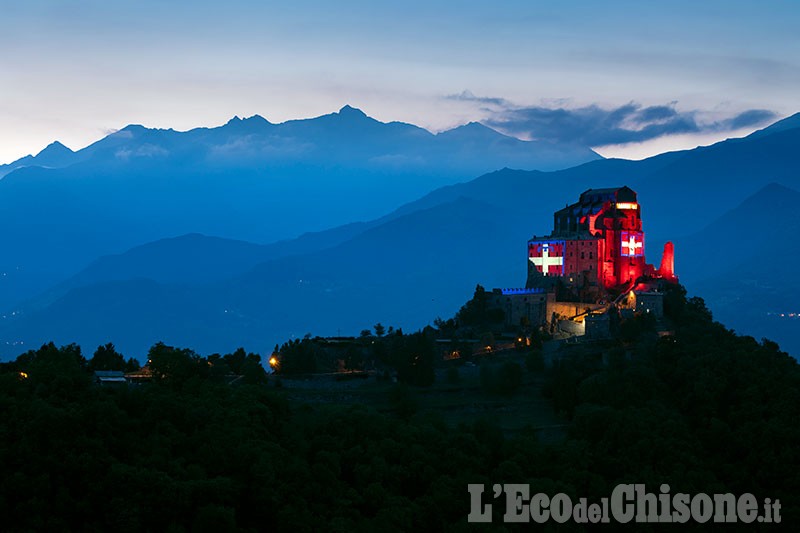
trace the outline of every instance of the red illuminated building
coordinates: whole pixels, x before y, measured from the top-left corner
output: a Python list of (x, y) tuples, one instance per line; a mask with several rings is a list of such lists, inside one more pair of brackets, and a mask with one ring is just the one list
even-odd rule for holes
[(667, 243), (661, 266), (658, 270), (645, 262), (645, 236), (642, 227), (642, 210), (635, 191), (625, 186), (618, 188), (590, 189), (582, 193), (578, 202), (555, 212), (553, 233), (543, 237), (534, 237), (528, 241), (528, 288), (551, 286), (555, 278), (560, 279), (570, 286), (599, 292), (603, 289), (628, 290), (642, 277), (661, 277), (674, 282), (674, 254), (671, 243)]

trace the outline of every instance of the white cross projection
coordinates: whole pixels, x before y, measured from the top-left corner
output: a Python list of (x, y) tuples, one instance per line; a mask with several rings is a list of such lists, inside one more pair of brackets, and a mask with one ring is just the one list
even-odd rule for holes
[(625, 255), (631, 256), (635, 256), (638, 250), (643, 247), (643, 243), (636, 241), (636, 236), (631, 234), (628, 241), (623, 241), (622, 244), (623, 249), (627, 249), (627, 253)]
[(541, 257), (531, 257), (530, 260), (535, 266), (540, 266), (544, 275), (548, 275), (550, 266), (559, 266), (563, 265), (563, 257), (549, 257), (549, 246), (543, 244)]

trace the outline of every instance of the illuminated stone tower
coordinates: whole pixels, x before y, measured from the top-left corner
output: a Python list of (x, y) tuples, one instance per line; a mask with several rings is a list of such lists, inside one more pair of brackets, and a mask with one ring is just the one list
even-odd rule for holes
[(658, 275), (662, 278), (669, 281), (676, 281), (677, 279), (674, 266), (674, 247), (672, 242), (666, 242), (664, 248), (661, 265), (658, 270)]

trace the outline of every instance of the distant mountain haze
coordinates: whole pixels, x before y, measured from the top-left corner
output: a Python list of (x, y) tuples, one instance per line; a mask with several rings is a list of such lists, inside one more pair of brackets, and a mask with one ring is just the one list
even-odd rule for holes
[(796, 335), (800, 327), (800, 279), (797, 275), (797, 266), (800, 262), (800, 220), (797, 215), (800, 204), (800, 192), (774, 183), (768, 185), (714, 222), (683, 241), (684, 255), (689, 258), (684, 279), (694, 291), (704, 297), (718, 320), (742, 334), (748, 334), (759, 339), (766, 337), (779, 342), (782, 348), (796, 356), (800, 356), (800, 338)]
[[(32, 306), (18, 319), (7, 320), (10, 329), (0, 330), (0, 339), (12, 333), (36, 345), (41, 337), (70, 338), (90, 346), (97, 336), (115, 339), (115, 344), (133, 354), (144, 353), (154, 337), (203, 350), (222, 350), (231, 342), (263, 350), (291, 336), (300, 337), (309, 332), (332, 335), (356, 332), (379, 320), (406, 328), (431, 321), (439, 310), (457, 308), (474, 288), (476, 278), (501, 285), (514, 281), (525, 266), (525, 259), (504, 252), (516, 249), (516, 234), (502, 231), (509, 219), (498, 208), (462, 199), (388, 221), (336, 246), (316, 252), (279, 258), (257, 265), (248, 272), (226, 281), (192, 285), (181, 283), (159, 283), (137, 277), (77, 286), (44, 306)], [(474, 246), (493, 241), (498, 249), (476, 253)]]
[[(788, 299), (762, 287), (779, 279), (750, 259), (768, 246), (781, 264), (796, 264), (795, 195), (800, 186), (796, 157), (800, 136), (796, 115), (755, 135), (693, 150), (665, 154), (641, 161), (601, 160), (554, 172), (501, 169), (465, 183), (447, 185), (370, 222), (340, 227), (265, 247), (194, 235), (159, 241), (113, 257), (101, 258), (75, 277), (19, 307), (20, 315), (3, 320), (0, 335), (2, 342), (80, 342), (92, 347), (111, 340), (132, 356), (139, 356), (156, 340), (189, 346), (204, 352), (229, 350), (240, 344), (258, 352), (270, 349), (275, 343), (310, 332), (326, 335), (353, 334), (379, 321), (408, 329), (420, 328), (438, 316), (450, 317), (480, 283), (487, 287), (522, 286), (526, 278), (526, 239), (551, 232), (554, 212), (588, 188), (627, 185), (639, 193), (646, 236), (647, 261), (658, 265), (664, 240), (675, 241), (677, 273), (693, 295), (709, 291), (709, 304), (719, 317), (733, 317), (742, 305), (720, 296), (706, 279), (711, 278), (746, 301), (760, 297), (764, 311), (786, 307)], [(790, 344), (786, 327), (745, 321), (734, 326), (744, 334), (763, 335)], [(786, 285), (792, 298), (799, 294), (793, 285)], [(3, 355), (15, 355), (20, 349), (11, 347)]]
[(517, 140), (475, 123), (435, 135), (411, 124), (380, 122), (347, 105), (338, 112), (311, 119), (273, 124), (261, 117), (235, 118), (218, 128), (199, 128), (185, 132), (150, 129), (137, 125), (128, 126), (75, 153), (55, 142), (35, 157), (30, 156), (0, 168), (0, 225), (3, 229), (4, 254), (0, 258), (0, 307), (6, 307), (74, 273), (100, 255), (123, 252), (135, 245), (191, 232), (266, 243), (353, 222), (374, 219), (440, 186), (460, 182), (503, 166), (527, 169), (555, 169), (601, 158), (587, 147)]

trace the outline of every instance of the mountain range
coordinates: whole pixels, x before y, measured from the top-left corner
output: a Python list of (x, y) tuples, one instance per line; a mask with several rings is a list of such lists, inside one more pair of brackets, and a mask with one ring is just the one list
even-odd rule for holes
[(800, 249), (795, 238), (794, 203), (800, 187), (796, 155), (800, 137), (800, 114), (744, 138), (728, 140), (708, 147), (659, 155), (642, 161), (598, 160), (558, 171), (497, 170), (463, 183), (448, 184), (369, 222), (349, 224), (264, 246), (195, 233), (157, 241), (93, 261), (86, 269), (17, 306), (1, 321), (0, 340), (7, 343), (3, 355), (15, 355), (24, 346), (47, 341), (78, 342), (89, 348), (112, 340), (127, 354), (140, 357), (152, 343), (161, 340), (207, 352), (229, 350), (240, 345), (262, 352), (292, 336), (352, 334), (379, 321), (405, 328), (418, 328), (437, 316), (450, 317), (480, 283), (487, 287), (523, 285), (526, 271), (525, 244), (530, 235), (550, 233), (553, 212), (588, 188), (628, 185), (640, 194), (649, 262), (658, 264), (664, 240), (676, 242), (676, 270), (692, 294), (707, 292), (712, 311), (742, 332), (773, 338), (796, 354), (800, 350), (782, 323), (770, 319), (772, 311), (788, 308), (799, 291), (790, 283), (782, 295), (780, 280), (791, 280), (791, 268), (767, 268), (751, 258), (767, 255), (775, 265), (794, 265), (800, 257)]
[(130, 125), (75, 153), (57, 142), (38, 153), (0, 168), (0, 219), (4, 249), (0, 259), (0, 307), (10, 306), (77, 272), (92, 260), (159, 239), (195, 232), (227, 238), (267, 243), (354, 222), (374, 219), (440, 186), (465, 181), (502, 166), (544, 169), (563, 168), (601, 157), (587, 147), (514, 139), (474, 122), (436, 135), (409, 123), (382, 123), (347, 105), (341, 111), (310, 119), (273, 124), (258, 115), (247, 119), (234, 118), (223, 126), (181, 132)]

